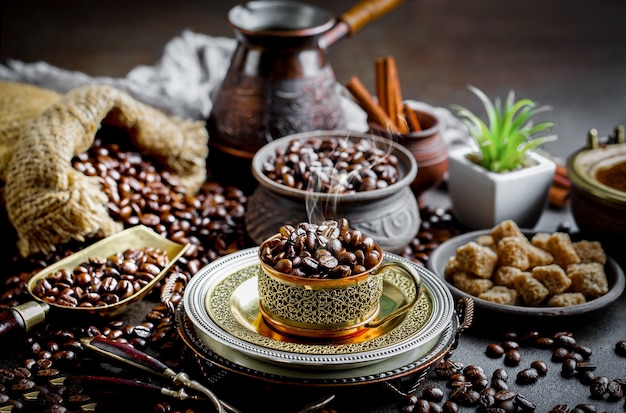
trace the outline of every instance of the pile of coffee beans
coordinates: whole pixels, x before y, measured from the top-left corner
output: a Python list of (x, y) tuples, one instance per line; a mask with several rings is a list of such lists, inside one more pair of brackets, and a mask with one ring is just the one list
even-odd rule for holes
[(69, 307), (102, 307), (115, 304), (138, 293), (158, 276), (169, 263), (169, 258), (166, 252), (160, 249), (151, 247), (125, 249), (105, 258), (101, 257), (92, 257), (72, 269), (64, 268), (54, 272), (46, 277), (38, 279), (32, 290), (34, 295), (49, 303)]
[[(141, 223), (170, 240), (191, 245), (170, 270), (170, 274), (177, 276), (169, 300), (175, 308), (181, 302), (186, 282), (203, 267), (219, 257), (255, 245), (246, 234), (244, 220), (247, 198), (241, 189), (208, 180), (197, 193), (189, 192), (179, 177), (164, 169), (152, 157), (139, 153), (126, 135), (102, 126), (89, 150), (73, 159), (75, 169), (98, 180), (109, 199), (107, 206), (112, 218), (128, 227)], [(79, 338), (101, 336), (131, 344), (137, 348), (151, 352), (170, 367), (178, 369), (187, 362), (186, 369), (193, 367), (195, 363), (183, 354), (188, 350), (181, 340), (169, 307), (160, 303), (158, 295), (152, 295), (134, 305), (128, 320), (86, 319), (55, 317), (28, 333), (26, 345), (18, 345), (16, 354), (0, 373), (0, 406), (13, 406), (13, 411), (41, 411), (53, 413), (80, 411), (82, 403), (95, 400), (94, 395), (78, 387), (51, 388), (49, 379), (60, 375), (77, 374), (94, 374), (110, 375), (111, 371), (102, 371), (100, 364), (91, 360), (92, 355), (84, 351)], [(33, 299), (25, 285), (36, 272), (99, 240), (88, 239), (83, 242), (72, 241), (47, 254), (34, 254), (25, 258), (20, 256), (16, 247), (2, 250), (5, 271), (0, 298), (0, 311)], [(194, 412), (189, 403), (150, 399), (134, 411), (177, 412)], [(1, 216), (0, 226), (10, 246), (16, 244), (17, 236), (6, 216)], [(106, 411), (103, 400), (114, 404), (108, 411), (125, 407), (124, 403), (110, 397), (98, 398), (99, 407)], [(36, 389), (39, 393), (38, 400), (26, 400), (25, 394)], [(31, 372), (24, 382), (24, 368)], [(150, 308), (143, 315), (141, 309), (146, 307)], [(158, 287), (151, 291), (158, 294)]]
[(276, 154), (262, 165), (262, 173), (275, 182), (293, 188), (324, 193), (341, 194), (369, 191), (386, 187), (398, 181), (400, 177), (397, 157), (388, 152), (388, 148), (384, 149), (376, 146), (374, 142), (367, 139), (352, 140), (347, 137), (342, 139), (328, 137), (326, 138), (313, 138), (305, 140), (292, 140), (287, 147), (278, 149)]
[[(597, 410), (592, 401), (597, 400), (612, 402), (622, 402), (626, 408), (624, 393), (626, 377), (611, 379), (605, 376), (594, 374), (597, 367), (591, 360), (593, 350), (577, 342), (573, 334), (567, 331), (561, 331), (550, 334), (542, 334), (536, 330), (520, 334), (510, 331), (503, 333), (501, 341), (489, 343), (485, 349), (486, 356), (493, 359), (502, 359), (503, 367), (495, 368), (490, 374), (478, 365), (465, 365), (449, 357), (441, 361), (431, 372), (431, 377), (434, 382), (442, 382), (443, 386), (431, 385), (424, 388), (420, 395), (414, 394), (404, 395), (405, 401), (402, 411), (406, 413), (457, 413), (462, 410), (474, 409), (478, 412), (504, 413), (535, 412), (537, 407), (535, 402), (520, 392), (513, 390), (511, 377), (515, 377), (515, 384), (520, 388), (533, 385), (547, 376), (549, 368), (546, 361), (538, 359), (532, 361), (525, 368), (522, 353), (524, 347), (547, 350), (550, 363), (556, 363), (559, 367), (559, 374), (565, 378), (577, 378), (580, 383), (588, 387), (590, 403), (583, 403), (572, 406), (564, 403), (552, 407), (549, 413), (595, 413)], [(615, 344), (615, 354), (621, 357), (624, 340)], [(507, 367), (517, 369), (517, 374), (510, 373)]]
[(151, 228), (159, 234), (175, 242), (192, 245), (175, 264), (191, 274), (195, 274), (203, 267), (219, 257), (255, 245), (246, 234), (244, 220), (247, 198), (243, 191), (231, 186), (225, 187), (216, 182), (206, 181), (198, 193), (194, 194), (184, 187), (180, 178), (168, 171), (158, 168), (158, 162), (138, 152), (129, 142), (118, 139), (110, 139), (111, 133), (97, 137), (88, 152), (78, 155), (72, 165), (81, 172), (98, 180), (109, 199), (107, 206), (111, 217), (127, 226), (142, 224)]
[(348, 277), (364, 273), (379, 264), (382, 259), (382, 252), (371, 237), (365, 235), (359, 230), (349, 228), (348, 219), (342, 218), (337, 221), (328, 219), (319, 225), (305, 222), (299, 223), (295, 226), (287, 225), (282, 226), (277, 235), (263, 242), (260, 248), (260, 258), (265, 263), (281, 273), (307, 278), (328, 279), (336, 279)]

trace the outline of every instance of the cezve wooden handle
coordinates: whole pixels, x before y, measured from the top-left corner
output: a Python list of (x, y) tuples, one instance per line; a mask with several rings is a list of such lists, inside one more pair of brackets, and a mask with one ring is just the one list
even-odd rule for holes
[(344, 13), (339, 18), (339, 20), (345, 22), (349, 28), (348, 34), (352, 35), (355, 33), (368, 23), (386, 14), (404, 2), (406, 0), (363, 0)]

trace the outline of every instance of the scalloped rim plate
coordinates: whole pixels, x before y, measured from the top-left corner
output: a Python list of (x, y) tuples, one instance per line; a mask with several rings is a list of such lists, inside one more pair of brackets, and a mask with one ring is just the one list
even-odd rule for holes
[(459, 324), (456, 313), (451, 321), (451, 325), (444, 330), (434, 346), (421, 357), (417, 356), (418, 351), (402, 353), (374, 364), (347, 369), (314, 369), (306, 368), (296, 369), (271, 363), (267, 363), (255, 358), (248, 357), (236, 350), (229, 348), (224, 349), (220, 355), (207, 346), (184, 310), (182, 303), (177, 310), (175, 315), (179, 334), (185, 343), (193, 352), (199, 362), (212, 368), (217, 366), (225, 370), (230, 371), (257, 379), (271, 382), (278, 381), (292, 384), (297, 383), (308, 385), (354, 386), (355, 384), (370, 383), (389, 380), (422, 370), (442, 359), (455, 344), (457, 339), (454, 332), (458, 332)]

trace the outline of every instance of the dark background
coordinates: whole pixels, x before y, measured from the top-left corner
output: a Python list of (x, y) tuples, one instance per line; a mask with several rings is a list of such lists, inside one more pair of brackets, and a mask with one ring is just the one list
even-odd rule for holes
[[(328, 50), (339, 83), (345, 84), (352, 75), (358, 75), (367, 87), (373, 88), (375, 58), (391, 54), (396, 58), (404, 96), (447, 108), (456, 102), (481, 112), (478, 100), (465, 87), (470, 84), (480, 87), (491, 97), (504, 96), (512, 88), (519, 98), (528, 98), (553, 107), (553, 111), (541, 116), (555, 121), (559, 140), (545, 146), (554, 155), (564, 158), (585, 144), (588, 129), (597, 128), (601, 136), (609, 134), (617, 124), (626, 124), (626, 0), (531, 0), (518, 2), (494, 0), (408, 0), (400, 7), (366, 26), (352, 37), (343, 39)], [(0, 33), (0, 63), (8, 58), (29, 62), (44, 61), (66, 69), (82, 71), (90, 75), (123, 77), (136, 65), (151, 65), (157, 62), (166, 43), (186, 29), (214, 36), (233, 36), (226, 22), (226, 11), (240, 2), (219, 0), (136, 0), (84, 1), (2, 0), (2, 23)], [(337, 16), (348, 10), (357, 1), (333, 0), (313, 0), (309, 2)]]

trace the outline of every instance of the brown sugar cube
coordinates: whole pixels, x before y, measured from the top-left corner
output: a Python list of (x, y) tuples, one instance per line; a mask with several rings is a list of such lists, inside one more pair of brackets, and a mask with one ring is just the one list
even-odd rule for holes
[(547, 265), (554, 263), (554, 258), (551, 253), (543, 249), (529, 243), (526, 250), (529, 262), (529, 267), (531, 268), (536, 266)]
[(515, 288), (521, 296), (524, 303), (529, 306), (537, 306), (549, 296), (549, 291), (543, 284), (529, 274), (527, 275), (521, 275), (515, 278), (513, 282)]
[(504, 220), (492, 228), (489, 233), (493, 238), (495, 243), (498, 244), (500, 240), (506, 237), (520, 237), (526, 239), (525, 235), (524, 235), (515, 221), (511, 220)]
[(488, 247), (481, 246), (474, 241), (471, 241), (459, 247), (456, 250), (455, 256), (461, 271), (467, 272), (481, 278), (490, 278), (497, 263), (498, 255)]
[(550, 295), (560, 294), (566, 291), (572, 283), (572, 281), (567, 275), (565, 271), (558, 264), (547, 265), (532, 267), (531, 276), (541, 282), (548, 290)]
[(503, 286), (495, 286), (480, 294), (478, 298), (499, 304), (510, 305), (516, 305), (519, 301), (519, 293), (514, 289)]
[(501, 286), (512, 287), (514, 278), (522, 274), (522, 270), (516, 267), (510, 266), (500, 266), (495, 272), (492, 278), (495, 285)]
[(605, 294), (608, 292), (608, 281), (602, 264), (598, 263), (583, 263), (581, 264), (574, 264), (569, 266), (566, 272), (572, 283), (570, 290), (573, 292), (580, 292), (588, 299), (596, 298)]
[(480, 235), (476, 237), (475, 242), (480, 245), (486, 247), (490, 248), (491, 250), (496, 251), (496, 245), (492, 236), (487, 234), (483, 234), (485, 235)]
[(452, 276), (452, 280), (454, 285), (461, 290), (469, 294), (474, 296), (478, 296), (482, 293), (488, 290), (493, 286), (493, 282), (489, 279), (481, 278), (474, 276), (465, 272), (458, 272)]
[(573, 245), (575, 250), (581, 259), (581, 262), (584, 263), (596, 262), (605, 265), (607, 260), (607, 257), (603, 248), (600, 242), (598, 241), (580, 240), (582, 241), (574, 242)]
[(527, 239), (513, 236), (508, 236), (501, 239), (497, 246), (498, 266), (510, 266), (525, 270), (529, 268), (530, 264), (527, 252), (527, 247), (528, 243)]
[(554, 295), (548, 299), (545, 306), (554, 307), (566, 307), (574, 305), (584, 304), (586, 301), (585, 296), (581, 293), (564, 292), (560, 294)]
[(565, 269), (568, 265), (580, 263), (581, 260), (576, 251), (570, 238), (569, 234), (561, 232), (555, 232), (548, 238), (546, 250), (552, 254), (556, 263)]
[(444, 268), (444, 277), (447, 281), (452, 279), (452, 275), (456, 273), (461, 271), (459, 268), (458, 262), (455, 257), (451, 257), (447, 262)]
[(552, 234), (544, 232), (539, 232), (532, 236), (531, 240), (530, 241), (532, 245), (543, 250), (547, 250), (548, 246), (548, 241), (550, 238)]

